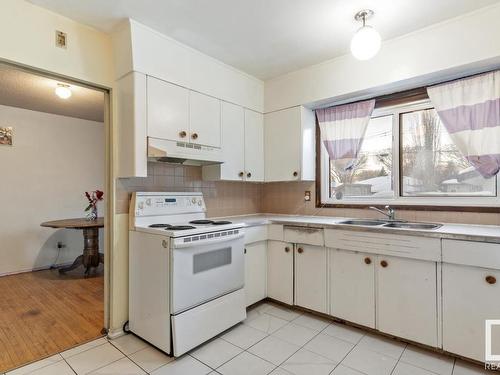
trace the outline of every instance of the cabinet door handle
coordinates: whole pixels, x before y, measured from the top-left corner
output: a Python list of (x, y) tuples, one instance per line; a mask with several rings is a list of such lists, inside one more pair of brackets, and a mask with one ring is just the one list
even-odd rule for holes
[(241, 177), (242, 177), (244, 176), (244, 172), (242, 171), (243, 172), (239, 172), (238, 176)]
[(195, 140), (198, 138), (198, 134), (197, 133), (193, 133), (191, 136), (192, 139)]
[(180, 133), (179, 131), (179, 135), (181, 138), (185, 138), (187, 134), (186, 131), (181, 131)]
[(294, 171), (293, 174), (294, 177), (297, 177), (298, 176), (298, 172), (296, 171)]
[(247, 178), (250, 178), (251, 177), (251, 173), (249, 171), (247, 174)]
[(247, 254), (247, 250), (248, 249), (244, 248), (244, 254)]
[(290, 248), (289, 247), (285, 247), (285, 251), (287, 254), (290, 250)]
[(487, 283), (492, 285), (496, 283), (496, 278), (494, 276), (488, 275), (485, 279)]
[(384, 268), (386, 268), (388, 266), (388, 262), (384, 260), (383, 259), (380, 263), (380, 265)]
[(365, 264), (369, 265), (372, 262), (370, 257), (365, 257), (364, 260)]
[(167, 248), (168, 246), (168, 242), (165, 240), (162, 241), (162, 246), (163, 248)]
[(302, 254), (304, 252), (303, 248), (300, 248), (300, 246), (297, 250), (299, 254)]

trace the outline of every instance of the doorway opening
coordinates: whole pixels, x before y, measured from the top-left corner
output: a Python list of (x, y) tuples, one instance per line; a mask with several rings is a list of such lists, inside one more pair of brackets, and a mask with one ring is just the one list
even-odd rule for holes
[(105, 217), (108, 213), (108, 174), (109, 99), (107, 91), (4, 63), (0, 63), (0, 315), (0, 373), (55, 354), (104, 335), (107, 324), (105, 301), (107, 267), (105, 254), (106, 242)]

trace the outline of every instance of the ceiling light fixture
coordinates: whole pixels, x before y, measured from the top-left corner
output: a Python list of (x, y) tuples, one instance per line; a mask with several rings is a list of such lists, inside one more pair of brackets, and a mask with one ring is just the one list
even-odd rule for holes
[(63, 99), (67, 99), (71, 97), (72, 96), (72, 92), (69, 85), (63, 84), (58, 83), (56, 89), (55, 88), (55, 93), (59, 98)]
[(369, 60), (377, 54), (380, 48), (381, 42), (381, 38), (378, 32), (372, 27), (366, 24), (366, 20), (374, 15), (374, 11), (367, 9), (359, 11), (355, 14), (354, 19), (359, 22), (363, 22), (363, 26), (357, 30), (351, 41), (350, 48), (354, 57), (360, 60)]

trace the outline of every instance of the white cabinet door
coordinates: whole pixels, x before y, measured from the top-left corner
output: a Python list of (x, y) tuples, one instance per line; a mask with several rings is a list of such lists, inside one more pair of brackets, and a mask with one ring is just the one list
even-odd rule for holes
[(244, 135), (245, 145), (244, 149), (245, 157), (245, 177), (247, 181), (256, 181), (260, 182), (264, 181), (264, 131), (263, 116), (262, 114), (251, 110), (245, 109), (244, 113), (245, 119), (245, 128)]
[[(485, 319), (500, 319), (500, 271), (483, 268), (451, 264), (444, 263), (442, 268), (443, 310), (443, 349), (479, 361), (485, 361)], [(499, 353), (500, 343), (500, 330), (497, 325), (492, 331), (492, 343), (493, 353)]]
[(328, 267), (327, 256), (328, 252), (326, 248), (317, 246), (297, 244), (295, 251), (295, 305), (296, 305), (326, 314), (328, 312), (327, 271)]
[(333, 249), (330, 252), (330, 315), (372, 328), (375, 328), (375, 267), (376, 255)]
[(245, 158), (244, 146), (245, 126), (244, 119), (245, 117), (243, 108), (232, 103), (222, 102), (222, 146), (224, 157), (224, 163), (220, 165), (220, 179), (227, 180), (244, 180), (245, 163), (244, 156)]
[(301, 141), (300, 106), (288, 109), (265, 114), (264, 134), (265, 150), (265, 181), (288, 181), (300, 179), (301, 147)]
[(189, 91), (189, 113), (190, 135), (190, 140), (192, 143), (221, 148), (221, 100), (193, 91)]
[(388, 256), (378, 256), (377, 273), (378, 282), (377, 287), (377, 327), (380, 331), (431, 346), (437, 347), (437, 266), (435, 262)]
[(268, 296), (278, 301), (291, 305), (293, 304), (293, 244), (279, 241), (268, 241), (268, 263), (267, 286)]
[(147, 115), (148, 129), (147, 136), (162, 139), (189, 141), (189, 91), (186, 89), (149, 76), (147, 78)]
[(255, 243), (249, 244), (245, 246), (245, 284), (246, 306), (251, 305), (267, 297), (267, 248), (266, 241), (261, 241)]

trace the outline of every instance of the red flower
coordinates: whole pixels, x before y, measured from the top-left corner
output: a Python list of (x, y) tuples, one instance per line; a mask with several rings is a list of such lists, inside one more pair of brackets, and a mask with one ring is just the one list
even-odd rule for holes
[(102, 200), (103, 198), (104, 193), (102, 191), (98, 190), (96, 190), (95, 193), (97, 200)]

